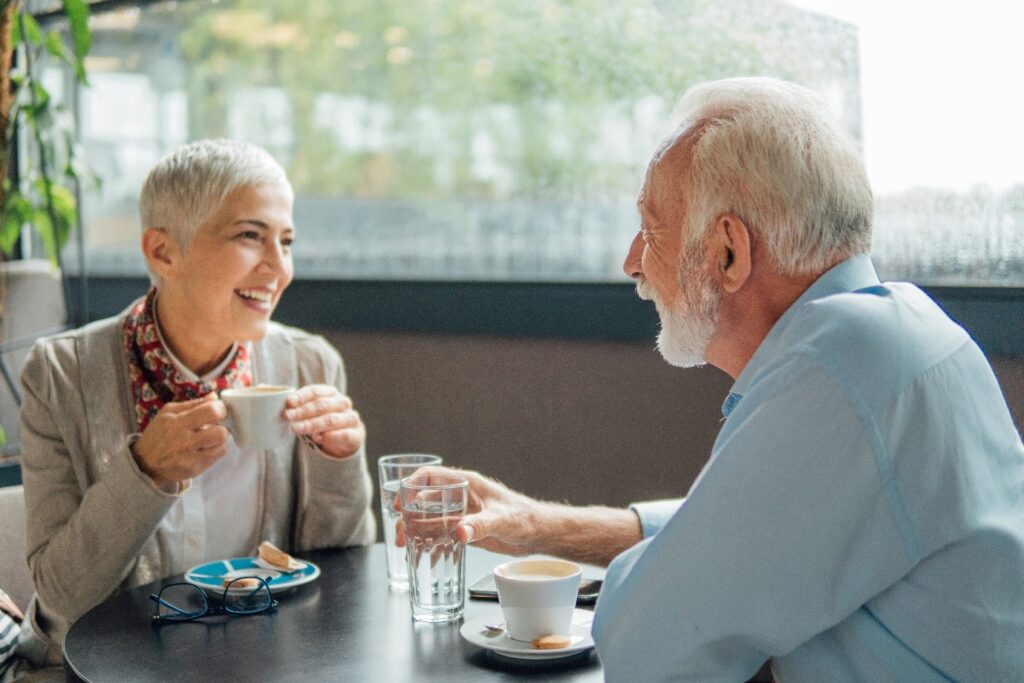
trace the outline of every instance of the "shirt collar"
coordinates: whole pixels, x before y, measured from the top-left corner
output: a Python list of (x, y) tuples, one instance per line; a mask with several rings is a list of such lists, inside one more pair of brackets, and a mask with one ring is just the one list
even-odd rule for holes
[(795, 313), (807, 303), (833, 295), (852, 291), (879, 284), (879, 279), (868, 254), (861, 254), (846, 259), (833, 267), (818, 278), (786, 311), (773, 326), (735, 382), (722, 406), (723, 416), (728, 417), (738, 404), (761, 368), (778, 356), (780, 346), (785, 330)]

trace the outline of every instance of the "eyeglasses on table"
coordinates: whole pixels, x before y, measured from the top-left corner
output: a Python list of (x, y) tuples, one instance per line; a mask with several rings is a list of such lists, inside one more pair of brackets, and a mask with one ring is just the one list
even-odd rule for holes
[(208, 593), (201, 587), (187, 583), (173, 583), (165, 586), (156, 594), (150, 594), (149, 597), (156, 605), (152, 620), (159, 623), (183, 622), (216, 615), (242, 616), (265, 612), (276, 607), (278, 603), (272, 596), (270, 589), (265, 579), (255, 576), (236, 578), (225, 585), (220, 606), (211, 607)]

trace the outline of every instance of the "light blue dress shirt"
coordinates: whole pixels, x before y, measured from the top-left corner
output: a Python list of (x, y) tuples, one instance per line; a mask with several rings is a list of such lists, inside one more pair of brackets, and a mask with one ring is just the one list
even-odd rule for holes
[(685, 500), (636, 505), (646, 540), (616, 558), (609, 568), (594, 622), (595, 640), (609, 681), (743, 681), (769, 658), (778, 681), (1024, 681), (1024, 449), (992, 371), (977, 345), (918, 288), (904, 283), (880, 284), (867, 255), (845, 260), (818, 279), (777, 322), (736, 381), (722, 411), (728, 415), (709, 460)]

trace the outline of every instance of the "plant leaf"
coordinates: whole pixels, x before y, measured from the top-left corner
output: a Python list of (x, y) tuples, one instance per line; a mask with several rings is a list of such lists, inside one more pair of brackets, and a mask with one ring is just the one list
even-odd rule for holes
[(51, 221), (45, 208), (38, 207), (34, 210), (31, 223), (33, 228), (39, 236), (46, 252), (52, 264), (56, 267), (57, 263), (57, 252), (55, 245), (54, 234)]
[[(12, 45), (27, 43), (33, 45), (41, 45), (43, 41), (42, 32), (38, 23), (32, 15), (24, 11), (20, 17), (16, 16), (14, 21), (12, 21)], [(21, 30), (24, 26), (24, 32)]]
[(73, 61), (69, 58), (62, 39), (59, 32), (55, 31), (50, 31), (46, 33), (45, 42), (45, 46), (49, 54), (62, 60), (74, 66)]
[(83, 61), (91, 48), (91, 35), (88, 25), (88, 18), (89, 12), (87, 3), (83, 0), (63, 0), (64, 9), (69, 20), (74, 52), (76, 77), (82, 84), (87, 84), (87, 79)]
[[(0, 252), (9, 255), (20, 237), (22, 226), (31, 219), (34, 210), (29, 200), (19, 191), (9, 191), (4, 205), (2, 221), (0, 221)], [(9, 182), (4, 184), (9, 188)]]

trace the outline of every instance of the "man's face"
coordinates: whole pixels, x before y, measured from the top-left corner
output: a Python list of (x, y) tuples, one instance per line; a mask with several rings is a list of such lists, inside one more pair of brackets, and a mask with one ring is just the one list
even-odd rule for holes
[(679, 142), (658, 155), (651, 164), (637, 203), (641, 218), (641, 227), (631, 246), (624, 265), (625, 272), (637, 281), (637, 292), (642, 299), (654, 301), (662, 327), (658, 340), (658, 349), (668, 363), (682, 367), (705, 364), (706, 350), (717, 325), (719, 294), (705, 262), (705, 253), (699, 237), (705, 226), (690, 225), (681, 191), (689, 153), (685, 142)]

